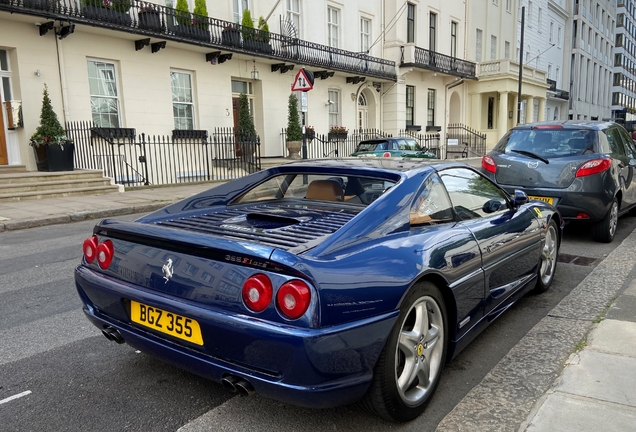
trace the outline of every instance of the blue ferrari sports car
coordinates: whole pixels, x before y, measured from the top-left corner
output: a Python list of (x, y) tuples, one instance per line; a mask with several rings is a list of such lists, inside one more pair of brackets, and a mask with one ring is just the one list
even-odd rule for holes
[(301, 161), (270, 168), (214, 188), (132, 222), (103, 219), (83, 245), (83, 261), (75, 270), (76, 286), (88, 318), (108, 338), (215, 381), (242, 395), (257, 393), (286, 403), (321, 408), (358, 402), (369, 411), (391, 421), (409, 421), (422, 413), (433, 395), (444, 366), (484, 328), (527, 292), (548, 290), (554, 278), (563, 223), (557, 209), (546, 203), (529, 200), (523, 191), (510, 195), (467, 164), (384, 159), (344, 159)]

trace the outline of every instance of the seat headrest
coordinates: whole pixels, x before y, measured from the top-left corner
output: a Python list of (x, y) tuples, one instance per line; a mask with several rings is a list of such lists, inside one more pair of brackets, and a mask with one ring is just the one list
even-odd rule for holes
[(342, 202), (344, 198), (344, 191), (338, 182), (331, 180), (314, 180), (309, 184), (306, 195), (306, 199), (311, 199), (329, 201), (335, 201)]

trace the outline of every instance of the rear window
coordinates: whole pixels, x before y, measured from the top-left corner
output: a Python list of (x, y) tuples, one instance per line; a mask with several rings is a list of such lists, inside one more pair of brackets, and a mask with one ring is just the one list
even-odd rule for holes
[(362, 142), (358, 145), (357, 152), (364, 151), (382, 151), (389, 150), (389, 142), (385, 140), (376, 140), (372, 141), (366, 141)]
[(551, 130), (541, 129), (537, 130), (523, 129), (521, 130), (513, 130), (506, 134), (499, 143), (495, 146), (494, 150), (503, 153), (514, 153), (515, 151), (528, 152), (548, 159), (562, 157), (573, 156), (597, 152), (598, 144), (598, 140), (597, 131), (591, 130), (569, 129), (557, 129)]

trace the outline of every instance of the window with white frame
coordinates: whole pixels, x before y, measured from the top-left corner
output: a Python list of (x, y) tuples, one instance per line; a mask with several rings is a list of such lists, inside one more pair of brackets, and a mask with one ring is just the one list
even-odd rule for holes
[(300, 4), (300, 0), (287, 0), (287, 20), (292, 23), (295, 28), (297, 32), (296, 36), (301, 37), (301, 19)]
[(526, 20), (526, 24), (530, 27), (532, 27), (532, 21), (533, 5), (532, 1), (529, 1), (528, 4), (528, 8)]
[(120, 127), (120, 104), (118, 94), (116, 75), (115, 64), (94, 60), (88, 60), (88, 65), (89, 87), (91, 103), (91, 108), (93, 123), (98, 127), (115, 128)]
[(435, 126), (435, 115), (436, 93), (436, 89), (428, 89), (428, 93), (427, 114), (427, 126)]
[(560, 47), (561, 41), (561, 34), (562, 28), (559, 26), (557, 30), (557, 47)]
[(415, 93), (415, 87), (408, 85), (406, 87), (406, 126), (414, 125), (414, 115)]
[(178, 130), (194, 130), (194, 107), (192, 81), (192, 76), (190, 72), (176, 71), (170, 71), (171, 78), (172, 98), (173, 108), (174, 128)]
[(509, 41), (505, 41), (505, 50), (504, 55), (505, 59), (510, 59), (510, 48), (511, 46)]
[(329, 47), (339, 48), (339, 34), (340, 12), (338, 9), (332, 7), (327, 7), (328, 41)]
[(476, 29), (476, 51), (475, 58), (476, 62), (481, 62), (482, 60), (482, 43), (483, 33), (481, 29)]
[(555, 23), (551, 21), (550, 23), (549, 30), (549, 42), (552, 43), (553, 43), (554, 24)]
[(552, 79), (552, 66), (553, 65), (549, 64), (548, 63), (547, 74), (548, 79)]
[(232, 98), (239, 98), (241, 94), (245, 94), (248, 99), (250, 113), (253, 117), (254, 113), (254, 106), (253, 87), (252, 82), (235, 80), (231, 81)]
[(429, 51), (434, 52), (436, 51), (437, 27), (437, 14), (430, 11), (429, 20)]
[(233, 14), (234, 22), (240, 24), (241, 22), (244, 10), (249, 10), (249, 0), (233, 0)]
[(360, 49), (362, 53), (366, 53), (370, 49), (371, 41), (371, 20), (367, 18), (361, 17), (360, 20)]
[(506, 0), (506, 11), (509, 12), (511, 11), (511, 0)]
[(329, 127), (339, 126), (341, 125), (340, 112), (340, 90), (336, 89), (328, 89), (329, 105)]
[(497, 38), (495, 35), (491, 35), (491, 47), (490, 60), (496, 60), (497, 56)]
[(416, 6), (411, 3), (407, 3), (407, 43), (415, 43), (415, 24)]
[(542, 8), (539, 7), (538, 10), (538, 32), (541, 33), (542, 33)]
[(558, 67), (556, 67), (555, 76), (555, 80), (557, 84), (557, 86), (559, 86), (560, 70), (560, 68)]
[[(11, 78), (12, 74), (10, 69), (8, 51), (6, 50), (0, 49), (0, 78), (2, 90), (1, 96), (3, 102), (7, 102), (13, 99), (12, 93), (11, 82)], [(0, 106), (0, 116), (2, 109)]]
[(457, 29), (458, 25), (457, 22), (451, 21), (451, 57), (454, 58), (457, 56)]

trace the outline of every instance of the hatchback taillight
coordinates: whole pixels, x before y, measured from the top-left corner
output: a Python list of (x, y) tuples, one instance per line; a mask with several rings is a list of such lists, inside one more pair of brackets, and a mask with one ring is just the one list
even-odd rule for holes
[(492, 157), (488, 156), (489, 155), (484, 155), (482, 158), (482, 168), (483, 168), (487, 171), (492, 173), (496, 173), (496, 165)]
[(390, 157), (391, 157), (391, 153), (389, 152), (385, 152), (384, 154), (383, 152), (383, 157), (387, 158)]
[(242, 290), (242, 297), (245, 304), (249, 309), (255, 312), (260, 312), (266, 309), (269, 304), (270, 304), (273, 294), (272, 284), (269, 278), (264, 274), (256, 274), (245, 281)]
[(609, 169), (611, 165), (611, 160), (607, 158), (602, 158), (589, 161), (583, 164), (576, 172), (575, 177), (580, 177), (592, 175), (596, 174), (601, 173)]
[(276, 299), (278, 308), (282, 315), (290, 319), (296, 319), (302, 316), (307, 310), (309, 306), (311, 298), (311, 293), (309, 287), (305, 282), (298, 280), (292, 280), (282, 285), (278, 291)]
[(93, 263), (97, 254), (98, 244), (98, 240), (97, 236), (92, 236), (84, 241), (83, 246), (83, 253), (85, 260), (89, 263)]
[(107, 269), (110, 265), (112, 261), (114, 254), (114, 248), (113, 244), (111, 240), (107, 240), (104, 242), (99, 244), (97, 248), (97, 260), (99, 267), (103, 269)]

